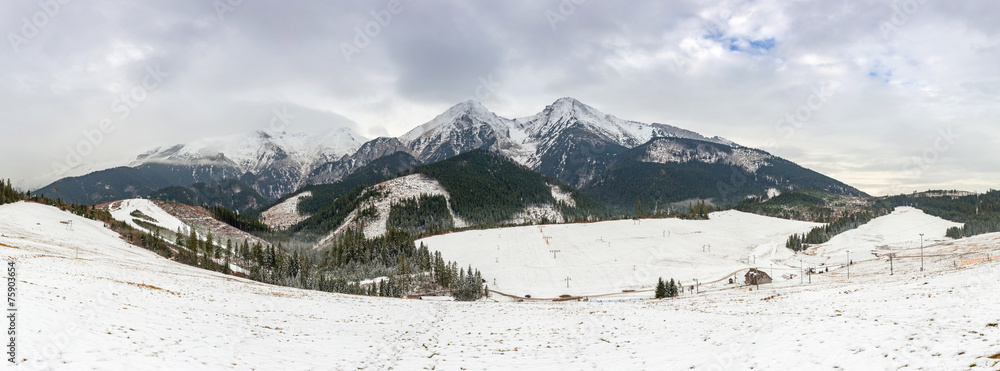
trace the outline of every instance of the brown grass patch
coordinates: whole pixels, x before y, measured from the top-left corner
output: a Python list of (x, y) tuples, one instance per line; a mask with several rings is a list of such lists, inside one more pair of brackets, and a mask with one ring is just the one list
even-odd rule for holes
[(178, 293), (151, 285), (141, 283), (125, 282), (125, 283), (139, 287), (154, 290), (162, 291), (175, 295), (180, 296)]
[(20, 249), (19, 247), (7, 245), (6, 244), (0, 243), (0, 246), (8, 247), (9, 248)]
[(179, 293), (168, 290), (155, 286), (142, 283), (137, 283), (124, 281), (120, 281), (112, 279), (109, 280), (119, 283), (131, 285), (142, 288), (153, 290), (161, 291), (178, 296), (180, 296)]
[(988, 358), (993, 359), (1000, 359), (1000, 353), (998, 353), (993, 355), (988, 357)]

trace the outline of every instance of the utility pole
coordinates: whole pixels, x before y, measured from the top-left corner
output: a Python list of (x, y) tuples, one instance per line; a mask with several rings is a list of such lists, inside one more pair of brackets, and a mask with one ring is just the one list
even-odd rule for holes
[(802, 284), (804, 283), (804, 279), (803, 274), (804, 273), (803, 268), (803, 264), (801, 258), (800, 260), (800, 284)]
[(557, 253), (562, 251), (560, 250), (551, 250), (549, 251), (553, 253), (553, 258), (556, 258), (557, 257)]
[(570, 286), (570, 284), (571, 278), (567, 276), (565, 279), (565, 280), (567, 283), (567, 288), (571, 287)]
[(921, 246), (920, 244), (921, 250), (921, 271), (924, 271), (924, 261), (923, 242), (923, 238), (924, 234), (922, 232), (920, 235)]
[(847, 266), (847, 279), (850, 280), (850, 269), (851, 263), (850, 256), (850, 252), (848, 249), (847, 254), (847, 261), (848, 259)]
[(695, 288), (696, 286), (696, 294), (700, 294), (700, 281), (699, 283), (698, 279), (694, 279), (695, 283), (696, 283)]

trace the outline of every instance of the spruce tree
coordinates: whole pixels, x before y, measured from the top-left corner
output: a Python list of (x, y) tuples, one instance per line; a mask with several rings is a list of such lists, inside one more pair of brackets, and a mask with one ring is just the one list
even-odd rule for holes
[(219, 257), (218, 252), (214, 245), (213, 236), (210, 231), (206, 237), (206, 244), (205, 242), (206, 250), (205, 248), (206, 255), (213, 256), (217, 258)]

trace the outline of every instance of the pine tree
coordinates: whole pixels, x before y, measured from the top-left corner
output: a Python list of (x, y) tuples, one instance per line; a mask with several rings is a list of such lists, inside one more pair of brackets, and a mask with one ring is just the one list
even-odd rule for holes
[(217, 258), (219, 257), (218, 253), (218, 249), (215, 248), (214, 243), (213, 235), (209, 232), (206, 237), (206, 241), (205, 245), (206, 247), (205, 251), (207, 255)]
[(659, 281), (658, 282), (655, 291), (655, 298), (657, 299), (661, 299), (667, 297), (668, 293), (667, 288), (662, 278), (662, 277), (657, 280)]
[(198, 253), (200, 243), (197, 237), (197, 235), (193, 228), (191, 228), (188, 238), (187, 246), (191, 252), (193, 257), (193, 261), (197, 264), (199, 254)]

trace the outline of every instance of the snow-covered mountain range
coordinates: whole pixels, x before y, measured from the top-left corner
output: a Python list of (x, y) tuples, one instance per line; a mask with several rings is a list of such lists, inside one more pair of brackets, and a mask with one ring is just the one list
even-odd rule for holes
[(560, 98), (541, 112), (532, 116), (513, 119), (502, 118), (475, 101), (466, 101), (454, 106), (434, 119), (410, 131), (399, 138), (415, 157), (425, 163), (441, 160), (472, 149), (483, 148), (500, 153), (528, 167), (559, 178), (575, 186), (585, 185), (586, 177), (573, 176), (574, 160), (590, 159), (607, 151), (616, 152), (638, 146), (658, 137), (693, 139), (727, 145), (736, 144), (720, 137), (707, 138), (695, 132), (664, 124), (649, 124), (626, 120), (604, 113), (573, 98)]
[[(261, 131), (218, 138), (210, 138), (149, 151), (139, 156), (128, 166), (60, 180), (64, 199), (88, 203), (106, 202), (116, 199), (141, 196), (161, 187), (236, 178), (251, 186), (267, 199), (277, 199), (309, 184), (322, 184), (337, 181), (378, 158), (401, 151), (406, 152), (425, 165), (476, 149), (483, 149), (502, 154), (531, 169), (558, 179), (580, 189), (593, 185), (615, 162), (618, 155), (659, 138), (690, 140), (711, 144), (711, 153), (696, 153), (699, 149), (660, 143), (654, 154), (642, 161), (658, 163), (700, 161), (703, 157), (716, 162), (718, 149), (746, 149), (721, 137), (707, 137), (692, 131), (664, 124), (630, 121), (604, 113), (573, 98), (560, 98), (533, 116), (512, 119), (498, 116), (476, 101), (461, 102), (429, 121), (396, 138), (386, 137), (369, 140), (343, 127), (319, 133), (291, 133), (276, 131)], [(767, 163), (771, 155), (755, 150), (749, 157), (723, 161), (754, 172)], [(54, 194), (56, 190), (50, 185), (39, 192)]]

